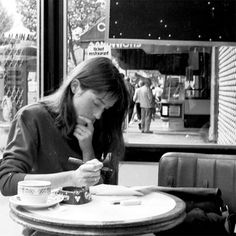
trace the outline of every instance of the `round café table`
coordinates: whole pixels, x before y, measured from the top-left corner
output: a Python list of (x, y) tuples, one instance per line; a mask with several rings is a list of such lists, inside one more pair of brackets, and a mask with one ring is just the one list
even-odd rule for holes
[[(23, 208), (25, 207), (10, 203), (10, 217), (16, 222), (26, 227), (39, 231), (59, 235), (105, 235), (109, 236), (116, 235), (136, 235), (157, 232), (169, 229), (181, 223), (185, 217), (185, 203), (180, 199), (172, 195), (160, 192), (153, 192), (142, 196), (129, 197), (121, 196), (101, 196), (93, 195), (91, 202), (81, 205), (70, 205), (61, 203), (49, 208), (37, 209)], [(130, 198), (139, 201), (140, 205), (130, 205), (114, 204), (114, 202), (127, 199)]]

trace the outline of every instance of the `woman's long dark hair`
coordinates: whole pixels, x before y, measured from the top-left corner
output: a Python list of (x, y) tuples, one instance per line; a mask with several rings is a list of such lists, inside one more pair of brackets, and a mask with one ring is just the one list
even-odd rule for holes
[(124, 155), (124, 146), (122, 130), (122, 125), (125, 119), (127, 112), (129, 100), (129, 97), (125, 82), (122, 76), (109, 58), (101, 57), (97, 57), (84, 61), (75, 68), (62, 85), (55, 93), (45, 98), (42, 102), (55, 117), (55, 124), (61, 131), (63, 136), (68, 139), (72, 138), (74, 129), (76, 124), (76, 116), (72, 101), (73, 94), (71, 90), (71, 84), (72, 80), (77, 79), (80, 81), (80, 85), (82, 89), (91, 89), (97, 92), (103, 92), (111, 94), (116, 100), (114, 106), (104, 111), (100, 120), (96, 120), (94, 124), (93, 147), (98, 158), (103, 153), (111, 152), (115, 155), (122, 156)]

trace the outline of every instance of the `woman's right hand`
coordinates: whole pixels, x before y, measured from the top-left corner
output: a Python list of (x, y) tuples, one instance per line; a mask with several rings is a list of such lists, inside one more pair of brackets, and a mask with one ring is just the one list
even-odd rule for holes
[(97, 159), (93, 159), (89, 161), (88, 161), (84, 164), (80, 166), (77, 170), (74, 171), (72, 178), (73, 184), (78, 187), (87, 186), (92, 186), (98, 183), (100, 179), (101, 175), (101, 168), (103, 167), (103, 163), (99, 162)]

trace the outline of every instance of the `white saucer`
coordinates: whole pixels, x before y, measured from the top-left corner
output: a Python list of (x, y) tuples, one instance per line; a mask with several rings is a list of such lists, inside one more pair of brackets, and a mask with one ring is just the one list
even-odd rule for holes
[(64, 200), (64, 197), (61, 195), (57, 195), (53, 194), (49, 196), (47, 202), (45, 203), (29, 203), (22, 201), (18, 195), (15, 195), (9, 198), (10, 203), (24, 207), (29, 208), (35, 209), (46, 208), (54, 205), (59, 203)]

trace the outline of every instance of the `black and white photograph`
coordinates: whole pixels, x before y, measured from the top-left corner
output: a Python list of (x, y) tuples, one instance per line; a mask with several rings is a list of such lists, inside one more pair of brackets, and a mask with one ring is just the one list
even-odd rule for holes
[(236, 0), (0, 0), (0, 236), (7, 236), (213, 236), (236, 236)]

